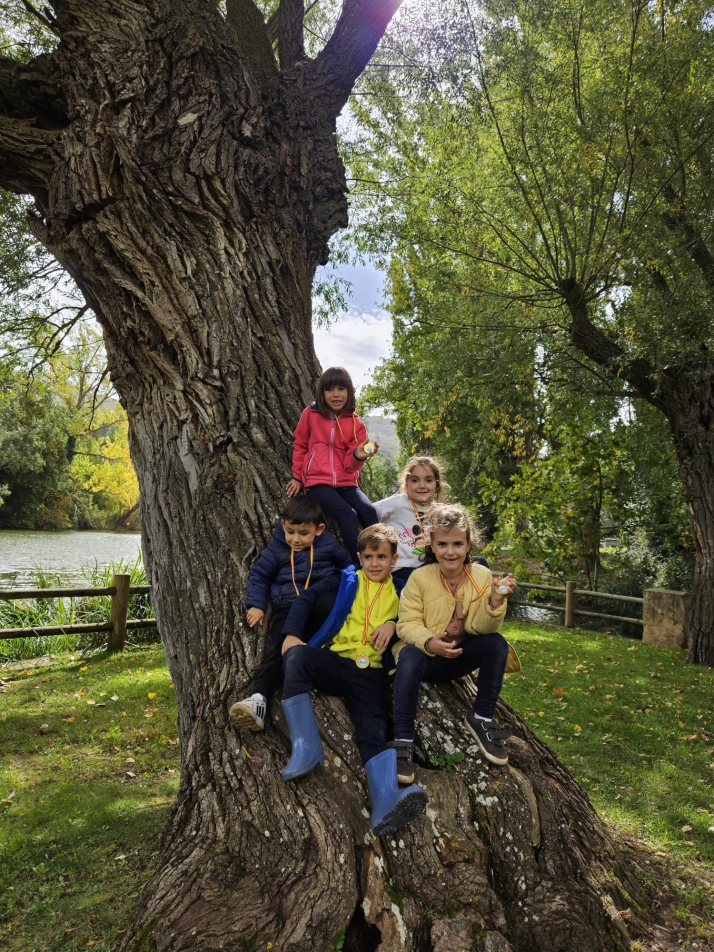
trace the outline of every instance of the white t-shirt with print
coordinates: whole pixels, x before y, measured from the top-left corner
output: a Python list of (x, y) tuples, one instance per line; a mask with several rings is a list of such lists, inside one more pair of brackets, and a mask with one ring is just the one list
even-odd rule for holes
[(408, 495), (404, 493), (398, 493), (378, 502), (374, 503), (381, 522), (392, 527), (396, 532), (398, 540), (398, 559), (394, 569), (413, 568), (421, 566), (419, 556), (423, 554), (425, 545), (419, 523), (428, 509), (417, 506), (418, 519), (415, 513), (414, 504)]

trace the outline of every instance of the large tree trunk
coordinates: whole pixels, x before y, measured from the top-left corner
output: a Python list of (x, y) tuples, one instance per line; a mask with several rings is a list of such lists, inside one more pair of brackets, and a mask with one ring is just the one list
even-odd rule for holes
[(688, 661), (714, 667), (714, 380), (705, 378), (699, 388), (678, 385), (676, 381), (662, 407), (669, 421), (689, 512), (695, 551), (695, 565), (687, 613)]
[[(121, 948), (128, 950), (285, 950), (325, 952), (346, 929), (345, 949), (466, 950), (616, 950), (630, 943), (620, 910), (631, 909), (630, 924), (648, 907), (631, 853), (616, 844), (563, 764), (508, 709), (500, 713), (516, 732), (509, 768), (493, 768), (481, 761), (462, 726), (469, 689), (425, 690), (419, 722), (421, 759), (469, 747), (457, 774), (419, 770), (431, 802), (426, 816), (391, 840), (370, 834), (365, 780), (342, 703), (322, 697), (316, 707), (328, 755), (325, 764), (297, 783), (285, 785), (279, 776), (289, 748), (279, 706), (265, 735), (241, 736), (226, 715), (256, 669), (262, 647), (244, 622), (243, 597), (250, 563), (267, 541), (285, 498), (292, 428), (319, 372), (311, 337), (311, 283), (317, 263), (326, 259), (328, 237), (346, 221), (345, 184), (334, 137), (335, 117), (361, 62), (379, 38), (386, 2), (348, 0), (325, 59), (300, 62), (279, 74), (258, 42), (250, 0), (228, 2), (237, 29), (233, 36), (213, 5), (197, 0), (55, 0), (55, 28), (64, 38), (42, 82), (59, 81), (62, 95), (48, 106), (53, 121), (13, 126), (17, 139), (0, 142), (6, 185), (33, 192), (38, 204), (35, 232), (74, 276), (104, 329), (112, 378), (130, 417), (132, 454), (141, 485), (144, 554), (164, 649), (176, 689), (182, 762), (179, 798), (164, 835), (160, 866), (143, 893)], [(22, 118), (39, 94), (35, 75), (11, 108)], [(301, 55), (291, 26), (282, 33), (281, 59)], [(363, 27), (370, 36), (362, 45), (341, 41)], [(13, 166), (13, 148), (33, 156), (32, 164)], [(295, 0), (284, 0), (283, 17), (295, 14)]]
[(643, 358), (628, 359), (622, 347), (591, 321), (588, 302), (583, 289), (573, 278), (561, 282), (559, 290), (572, 318), (570, 334), (573, 345), (587, 357), (605, 368), (615, 377), (627, 380), (634, 390), (663, 414), (671, 431), (689, 514), (695, 550), (695, 566), (687, 615), (689, 639), (688, 662), (714, 666), (714, 377), (706, 349), (683, 354), (681, 365), (663, 370), (654, 368)]

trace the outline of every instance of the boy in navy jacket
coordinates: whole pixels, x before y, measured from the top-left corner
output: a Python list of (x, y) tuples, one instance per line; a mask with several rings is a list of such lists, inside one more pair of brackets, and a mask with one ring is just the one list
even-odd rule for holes
[(268, 545), (251, 567), (246, 598), (247, 622), (251, 628), (263, 622), (269, 599), (272, 604), (273, 611), (270, 629), (271, 642), (255, 678), (253, 695), (232, 705), (229, 713), (231, 718), (244, 728), (263, 731), (268, 701), (282, 683), (283, 678), (281, 650), (284, 638), (283, 631), (295, 629), (294, 623), (286, 628), (291, 608), (296, 605), (300, 595), (312, 587), (325, 592), (326, 598), (312, 599), (310, 620), (303, 631), (306, 639), (321, 627), (331, 607), (339, 581), (339, 570), (351, 565), (351, 558), (332, 533), (325, 530), (324, 518), (319, 504), (309, 496), (301, 495), (289, 501)]

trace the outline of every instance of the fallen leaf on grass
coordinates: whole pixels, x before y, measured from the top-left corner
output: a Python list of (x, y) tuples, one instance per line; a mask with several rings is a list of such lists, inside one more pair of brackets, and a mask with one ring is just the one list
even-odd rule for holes
[(691, 832), (692, 828), (690, 825), (685, 825), (681, 827), (681, 831), (685, 833)]
[(127, 757), (125, 761), (127, 763), (135, 763), (135, 759), (131, 757)]
[(120, 854), (115, 857), (116, 862), (117, 861), (122, 861), (126, 859), (126, 855), (124, 854)]
[(151, 700), (152, 700), (156, 698), (156, 694), (155, 692), (151, 692), (147, 694), (147, 697)]
[(538, 714), (539, 717), (543, 717), (544, 716), (544, 712), (543, 711), (539, 711)]
[(136, 774), (130, 771), (126, 771), (126, 775), (131, 778), (135, 778), (136, 776)]
[(573, 729), (575, 733), (579, 733), (582, 732), (582, 728), (581, 726), (576, 724)]
[(96, 701), (92, 699), (88, 699), (86, 703), (91, 706), (92, 705), (96, 705)]
[(554, 688), (552, 692), (553, 695), (557, 697), (563, 697), (565, 696), (565, 692), (563, 688), (559, 687), (560, 688)]
[(69, 723), (73, 723), (75, 719), (74, 717), (67, 717), (65, 720)]
[(114, 701), (118, 701), (119, 700), (118, 696), (115, 695), (111, 697), (110, 700)]
[(83, 666), (85, 667), (80, 667), (78, 671), (83, 672), (88, 670), (88, 666)]

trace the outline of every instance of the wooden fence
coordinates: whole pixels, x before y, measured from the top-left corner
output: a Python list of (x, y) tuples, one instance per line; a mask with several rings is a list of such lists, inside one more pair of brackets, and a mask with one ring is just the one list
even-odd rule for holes
[(575, 582), (567, 581), (564, 587), (525, 583), (519, 583), (518, 589), (552, 592), (565, 595), (564, 604), (551, 604), (511, 598), (508, 599), (509, 605), (516, 605), (540, 608), (564, 614), (564, 627), (569, 628), (575, 627), (575, 616), (595, 618), (644, 626), (645, 622), (643, 618), (624, 616), (583, 610), (577, 608), (577, 597), (581, 596), (631, 603), (643, 606), (645, 600), (641, 597), (627, 596), (594, 591), (577, 589)]
[[(127, 619), (130, 594), (150, 594), (150, 586), (130, 586), (130, 574), (114, 574), (112, 586), (95, 588), (33, 589), (0, 590), (0, 600), (71, 598), (83, 596), (111, 596), (111, 621), (103, 623), (95, 623), (43, 626), (24, 628), (0, 629), (0, 640), (31, 637), (89, 633), (108, 631), (108, 649), (112, 651), (124, 649), (127, 630), (157, 626), (156, 618), (136, 619)], [(532, 607), (562, 613), (564, 617), (564, 627), (569, 628), (575, 627), (575, 616), (593, 618), (644, 626), (643, 618), (625, 616), (589, 611), (577, 608), (577, 596), (631, 603), (643, 606), (644, 598), (577, 589), (575, 582), (568, 581), (564, 587), (527, 583), (519, 583), (518, 589), (557, 593), (564, 596), (564, 604), (543, 603), (508, 597), (509, 605)]]
[(111, 598), (111, 613), (110, 622), (29, 627), (25, 628), (0, 629), (0, 640), (19, 638), (53, 636), (108, 631), (108, 649), (112, 651), (124, 649), (127, 630), (157, 626), (156, 618), (138, 619), (127, 619), (130, 594), (150, 594), (150, 585), (130, 586), (130, 574), (114, 574), (112, 587), (82, 587), (58, 589), (26, 589), (0, 590), (0, 600), (11, 601), (22, 599), (72, 598), (83, 596), (106, 596)]

